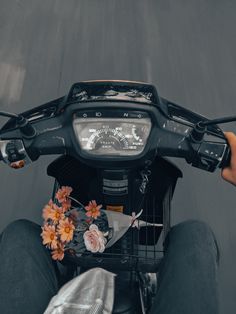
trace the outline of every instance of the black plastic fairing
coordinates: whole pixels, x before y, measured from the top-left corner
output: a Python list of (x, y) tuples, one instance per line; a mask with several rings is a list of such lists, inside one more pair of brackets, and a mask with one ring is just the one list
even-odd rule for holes
[[(58, 109), (59, 104), (62, 103), (66, 96), (62, 96), (64, 97), (61, 97), (34, 108), (21, 113), (21, 115), (25, 117), (31, 122), (45, 119), (54, 117), (55, 116)], [(1, 131), (3, 131), (8, 129), (12, 129), (16, 128), (16, 119), (11, 118), (2, 128)]]
[[(23, 116), (27, 118), (36, 130), (37, 136), (32, 139), (23, 139), (25, 148), (29, 156), (32, 160), (36, 160), (40, 155), (59, 154), (68, 154), (78, 159), (82, 162), (90, 166), (96, 165), (97, 168), (101, 168), (108, 167), (112, 169), (134, 167), (148, 163), (154, 160), (156, 156), (164, 156), (185, 158), (190, 163), (197, 158), (200, 144), (191, 145), (191, 139), (189, 135), (194, 124), (200, 121), (208, 121), (206, 118), (158, 96), (156, 89), (151, 85), (137, 82), (111, 81), (91, 82), (83, 82), (74, 84), (67, 96), (59, 98), (36, 108), (25, 112)], [(90, 156), (82, 150), (78, 142), (73, 126), (73, 117), (79, 112), (92, 112), (96, 116), (97, 112), (102, 112), (104, 109), (113, 112), (124, 112), (124, 121), (126, 116), (138, 111), (148, 114), (152, 123), (152, 127), (146, 145), (140, 154), (133, 156), (121, 156), (115, 155), (109, 156), (105, 154), (100, 156), (94, 155)], [(1, 140), (16, 139), (22, 139), (22, 134), (16, 126), (14, 119), (10, 119), (0, 131)], [(219, 140), (223, 141), (222, 147), (224, 150), (225, 140), (224, 136), (219, 126), (207, 126), (207, 136), (213, 136), (214, 140)], [(216, 160), (213, 160), (212, 169), (220, 163), (223, 155), (217, 153)], [(87, 96), (83, 100), (84, 91)], [(204, 141), (210, 141), (204, 137)], [(197, 159), (196, 164), (199, 164)]]
[[(192, 127), (200, 121), (208, 121), (209, 119), (201, 115), (187, 109), (164, 98), (161, 98), (161, 102), (162, 104), (161, 108), (163, 109), (163, 107), (165, 108), (164, 113), (168, 115), (169, 118), (181, 123)], [(224, 135), (221, 129), (216, 125), (210, 125), (206, 128), (208, 133), (221, 138), (224, 138)]]
[(159, 104), (159, 97), (156, 88), (152, 85), (145, 83), (140, 82), (122, 81), (89, 81), (76, 83), (71, 87), (65, 103), (66, 106), (73, 102), (78, 102), (105, 101), (121, 101), (134, 102), (146, 104)]

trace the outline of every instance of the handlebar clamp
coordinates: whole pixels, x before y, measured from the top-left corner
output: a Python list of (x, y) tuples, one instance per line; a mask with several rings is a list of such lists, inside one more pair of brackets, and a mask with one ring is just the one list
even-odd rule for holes
[(202, 142), (199, 147), (197, 153), (196, 153), (194, 158), (191, 162), (191, 165), (198, 168), (211, 172), (214, 172), (216, 168), (221, 167), (222, 167), (222, 160), (225, 160), (225, 155), (229, 146), (225, 143), (207, 142)]

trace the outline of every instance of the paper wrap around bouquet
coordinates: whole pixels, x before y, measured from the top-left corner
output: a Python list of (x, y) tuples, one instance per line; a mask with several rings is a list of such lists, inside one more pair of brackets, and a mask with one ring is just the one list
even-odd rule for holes
[(135, 227), (139, 228), (143, 227), (152, 226), (160, 227), (163, 225), (161, 224), (149, 223), (145, 221), (137, 219), (141, 216), (141, 215), (143, 211), (142, 210), (136, 215), (134, 212), (132, 216), (117, 212), (106, 210), (102, 210), (105, 214), (107, 218), (109, 227), (112, 231), (112, 235), (111, 239), (107, 242), (106, 247), (107, 248), (111, 247), (114, 244), (127, 232), (130, 227)]
[[(118, 212), (102, 209), (102, 205), (97, 205), (95, 200), (90, 201), (88, 205), (85, 206), (70, 196), (73, 188), (67, 187), (62, 187), (57, 192), (55, 201), (50, 200), (43, 210), (44, 225), (42, 227), (42, 231), (41, 235), (43, 239), (43, 244), (52, 251), (52, 258), (55, 260), (63, 260), (65, 251), (69, 250), (77, 254), (81, 254), (86, 251), (89, 251), (95, 253), (102, 253), (107, 248), (109, 248), (115, 244), (127, 232), (130, 227), (143, 228), (141, 227), (153, 226), (160, 227), (163, 225), (161, 224), (150, 223), (139, 219), (141, 217), (143, 210), (138, 213), (132, 212), (132, 215), (128, 215)], [(73, 207), (71, 204), (71, 200), (78, 203), (79, 207)]]

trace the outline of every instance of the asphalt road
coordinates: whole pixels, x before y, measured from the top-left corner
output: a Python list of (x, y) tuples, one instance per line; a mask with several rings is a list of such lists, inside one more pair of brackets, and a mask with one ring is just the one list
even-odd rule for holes
[[(91, 79), (124, 79), (150, 82), (156, 85), (161, 95), (188, 108), (211, 118), (235, 114), (236, 82), (236, 45), (235, 36), (236, 2), (229, 0), (188, 1), (182, 0), (118, 0), (50, 0), (46, 1), (26, 0), (0, 0), (0, 109), (16, 112), (20, 112), (65, 94), (73, 82)], [(173, 203), (173, 224), (188, 219), (200, 219), (209, 223), (216, 235), (221, 253), (219, 274), (220, 280), (221, 314), (230, 314), (236, 312), (236, 264), (236, 208), (235, 204), (236, 189), (222, 180), (219, 172), (212, 174), (192, 168), (180, 160), (175, 160), (184, 173), (184, 177), (178, 184)], [(16, 172), (2, 165), (0, 169), (1, 230), (14, 219), (24, 217), (40, 223), (41, 209), (51, 195), (53, 179), (46, 177), (46, 165), (54, 158), (44, 157), (30, 167)], [(232, 122), (223, 129), (236, 131), (236, 125)]]

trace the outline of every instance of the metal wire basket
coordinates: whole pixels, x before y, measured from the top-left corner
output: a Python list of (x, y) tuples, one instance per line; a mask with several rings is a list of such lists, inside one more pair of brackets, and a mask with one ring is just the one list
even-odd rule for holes
[(170, 200), (172, 196), (172, 188), (171, 187), (166, 191), (165, 200), (163, 204), (163, 212), (157, 211), (155, 207), (156, 203), (157, 203), (155, 197), (150, 198), (150, 193), (146, 196), (142, 218), (142, 220), (151, 223), (155, 223), (159, 222), (160, 226), (159, 227), (147, 225), (139, 228), (139, 226), (130, 228), (121, 239), (116, 242), (113, 246), (107, 249), (102, 253), (97, 253), (85, 252), (80, 255), (70, 254), (70, 252), (65, 256), (64, 263), (73, 263), (80, 267), (86, 268), (101, 267), (111, 271), (134, 271), (148, 273), (156, 273), (158, 269), (163, 256), (163, 251), (162, 242), (164, 235), (168, 232), (169, 224), (169, 220)]
[[(95, 267), (101, 267), (111, 271), (134, 271), (146, 273), (153, 273), (157, 272), (163, 255), (163, 249), (162, 244), (170, 228), (170, 219), (171, 201), (178, 177), (181, 177), (181, 173), (177, 168), (167, 161), (163, 159), (159, 159), (153, 164), (152, 171), (152, 175), (150, 179), (148, 192), (145, 196), (143, 206), (143, 212), (140, 218), (142, 220), (151, 223), (161, 224), (161, 227), (155, 227), (145, 226), (141, 228), (130, 228), (122, 238), (111, 247), (102, 253), (97, 253), (85, 252), (79, 255), (71, 254), (69, 251), (65, 256), (63, 263), (69, 265), (75, 265), (87, 269)], [(90, 175), (95, 175), (90, 168), (86, 169), (75, 160), (67, 156), (68, 157), (61, 157), (49, 166), (47, 173), (55, 178), (55, 182), (53, 196), (61, 185), (70, 185), (76, 187), (78, 186), (78, 173), (82, 173), (83, 171), (90, 172)], [(79, 187), (81, 192), (83, 185)], [(84, 193), (80, 193), (80, 197), (83, 196)], [(130, 212), (123, 213), (130, 215)]]

